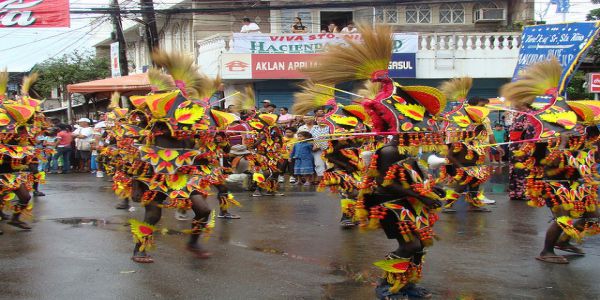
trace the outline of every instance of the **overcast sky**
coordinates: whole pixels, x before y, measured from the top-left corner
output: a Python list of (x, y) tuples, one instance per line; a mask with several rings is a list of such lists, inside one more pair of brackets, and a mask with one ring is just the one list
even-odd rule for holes
[[(8, 29), (0, 28), (0, 68), (6, 67), (11, 71), (29, 71), (34, 64), (49, 58), (59, 56), (76, 50), (93, 50), (92, 45), (110, 36), (111, 29), (110, 20), (107, 16), (89, 15), (71, 15), (71, 28), (65, 28), (30, 29), (24, 28)], [(600, 5), (592, 5), (586, 0), (571, 0), (571, 13), (567, 14), (566, 21), (582, 21), (589, 10), (600, 7)], [(562, 16), (555, 13), (556, 8), (553, 4), (544, 16), (545, 9), (549, 0), (536, 0), (536, 20), (543, 16), (550, 23), (562, 22)], [(71, 9), (106, 6), (109, 1), (103, 0), (71, 0)]]

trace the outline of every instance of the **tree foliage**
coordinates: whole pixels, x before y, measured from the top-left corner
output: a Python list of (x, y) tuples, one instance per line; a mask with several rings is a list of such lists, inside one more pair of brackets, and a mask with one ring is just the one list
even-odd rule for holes
[[(600, 38), (596, 38), (596, 39), (592, 45), (591, 45), (587, 54), (587, 57), (589, 57), (593, 60), (593, 64), (595, 65), (600, 63)], [(586, 16), (586, 20), (589, 21), (600, 21), (600, 9), (592, 9)], [(600, 4), (600, 0), (596, 0), (595, 4)]]
[(97, 58), (90, 52), (83, 52), (75, 51), (57, 58), (51, 58), (33, 67), (32, 72), (38, 72), (40, 77), (34, 88), (42, 97), (46, 98), (50, 97), (51, 90), (56, 87), (63, 87), (70, 84), (88, 81), (108, 77), (110, 74), (110, 63), (108, 59)]
[(586, 80), (586, 76), (585, 72), (581, 71), (577, 71), (573, 76), (569, 82), (568, 87), (567, 85), (566, 91), (570, 100), (576, 100), (593, 99), (593, 95), (589, 94), (586, 88), (583, 87), (584, 83)]

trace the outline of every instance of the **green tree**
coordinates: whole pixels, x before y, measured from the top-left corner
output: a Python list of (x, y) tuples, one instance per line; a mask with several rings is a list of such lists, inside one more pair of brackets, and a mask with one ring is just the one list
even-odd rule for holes
[[(592, 60), (594, 65), (596, 65), (600, 63), (600, 38), (597, 38), (593, 44), (591, 45), (589, 50), (587, 53), (587, 57), (590, 57)], [(586, 20), (589, 21), (600, 21), (600, 9), (592, 9), (586, 16)], [(593, 2), (596, 4), (600, 4), (600, 0), (594, 0)]]
[(53, 58), (46, 60), (41, 63), (34, 66), (31, 72), (38, 72), (40, 76), (39, 80), (35, 84), (34, 88), (43, 98), (48, 98), (53, 88), (59, 87), (66, 92), (66, 86), (70, 84), (88, 81), (108, 77), (110, 74), (110, 63), (108, 59), (97, 58), (90, 52), (83, 52), (75, 51), (57, 58)]
[(576, 71), (569, 83), (566, 89), (567, 95), (568, 95), (568, 99), (572, 100), (576, 100), (593, 99), (593, 95), (589, 94), (586, 88), (583, 87), (584, 83), (586, 80), (586, 74), (582, 71)]

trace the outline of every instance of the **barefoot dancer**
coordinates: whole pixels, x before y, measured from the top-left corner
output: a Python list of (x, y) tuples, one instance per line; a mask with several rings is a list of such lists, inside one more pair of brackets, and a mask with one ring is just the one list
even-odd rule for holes
[(449, 164), (440, 167), (440, 175), (438, 180), (442, 183), (456, 189), (447, 191), (447, 195), (452, 198), (445, 206), (444, 212), (456, 212), (452, 207), (462, 194), (469, 207), (469, 211), (482, 212), (489, 212), (484, 203), (485, 197), (481, 186), (490, 178), (490, 170), (485, 161), (488, 148), (484, 146), (490, 141), (484, 123), (490, 111), (486, 108), (474, 105), (465, 105), (466, 98), (472, 85), (472, 78), (467, 77), (453, 79), (445, 82), (441, 85), (440, 89), (450, 101), (458, 102), (458, 105), (443, 115), (445, 120), (442, 129), (446, 134), (446, 141), (448, 145), (448, 152), (447, 157)]
[(147, 129), (148, 135), (143, 146), (139, 147), (141, 160), (145, 163), (140, 174), (134, 179), (133, 199), (140, 198), (145, 208), (144, 223), (133, 220), (131, 224), (136, 243), (132, 259), (140, 263), (150, 263), (154, 260), (145, 252), (152, 245), (154, 226), (161, 218), (163, 208), (191, 209), (194, 213), (187, 249), (200, 258), (207, 258), (211, 255), (199, 244), (199, 237), (212, 228), (211, 210), (206, 201), (207, 191), (212, 183), (210, 157), (215, 157), (214, 133), (211, 128), (211, 121), (220, 124), (233, 121), (235, 117), (226, 113), (208, 110), (208, 100), (219, 86), (218, 82), (198, 73), (193, 63), (193, 59), (179, 54), (168, 54), (164, 52), (155, 52), (153, 56), (154, 63), (168, 70), (172, 77), (159, 77), (160, 85), (158, 89), (166, 92), (159, 92), (141, 97), (132, 97), (132, 102), (145, 101), (151, 113)]
[(529, 66), (520, 76), (519, 80), (505, 85), (502, 89), (502, 94), (511, 104), (523, 107), (532, 107), (537, 95), (544, 95), (550, 99), (550, 103), (538, 110), (532, 110), (527, 116), (537, 125), (533, 137), (537, 142), (522, 143), (514, 154), (519, 157), (525, 157), (513, 167), (531, 170), (525, 185), (529, 205), (540, 207), (546, 206), (550, 208), (555, 219), (547, 230), (544, 248), (536, 259), (550, 263), (565, 264), (569, 262), (564, 256), (555, 254), (555, 249), (583, 255), (583, 250), (569, 243), (572, 239), (580, 243), (584, 237), (600, 233), (598, 206), (598, 175), (596, 169), (598, 162), (597, 150), (599, 145), (600, 135), (596, 126), (600, 123), (600, 101), (566, 101), (559, 96), (559, 81), (563, 72), (559, 62), (553, 59)]
[[(6, 86), (9, 75), (3, 71), (0, 75), (0, 195), (2, 199), (0, 203), (0, 214), (3, 219), (9, 219), (8, 224), (24, 230), (30, 230), (31, 226), (21, 220), (22, 214), (31, 210), (30, 203), (31, 197), (30, 193), (33, 189), (33, 183), (40, 183), (41, 177), (36, 178), (37, 168), (41, 153), (35, 150), (34, 146), (38, 135), (42, 132), (45, 122), (42, 115), (36, 115), (40, 101), (27, 97), (29, 88), (37, 78), (37, 74), (33, 73), (23, 79), (22, 96), (19, 100), (10, 100), (5, 98)], [(2, 210), (6, 204), (12, 212), (12, 216), (6, 216)]]
[(356, 201), (361, 184), (363, 165), (360, 155), (360, 149), (364, 142), (364, 137), (351, 135), (354, 133), (364, 131), (365, 127), (363, 123), (366, 116), (365, 110), (362, 106), (354, 104), (343, 106), (336, 103), (332, 89), (308, 82), (303, 85), (303, 91), (295, 94), (294, 112), (301, 115), (327, 106), (331, 109), (323, 117), (322, 123), (326, 124), (333, 136), (325, 138), (330, 139), (329, 146), (323, 153), (323, 158), (331, 167), (326, 169), (317, 189), (322, 190), (328, 186), (332, 192), (340, 193), (340, 198), (341, 215), (340, 223), (343, 228), (352, 228), (357, 224), (358, 220), (355, 216)]
[(372, 120), (373, 131), (394, 136), (393, 140), (375, 152), (370, 161), (369, 171), (363, 182), (363, 188), (358, 198), (357, 213), (360, 218), (370, 217), (368, 228), (382, 227), (388, 238), (398, 240), (398, 249), (388, 255), (386, 259), (375, 263), (385, 272), (376, 290), (378, 299), (406, 299), (410, 296), (424, 298), (432, 297), (430, 291), (415, 285), (420, 280), (425, 247), (431, 245), (433, 241), (432, 227), (438, 217), (433, 210), (441, 206), (440, 198), (441, 190), (433, 186), (434, 180), (432, 176), (428, 175), (415, 157), (421, 147), (424, 151), (441, 151), (445, 149), (444, 140), (434, 119), (441, 113), (445, 105), (445, 97), (438, 89), (427, 87), (403, 87), (389, 78), (387, 72), (393, 42), (390, 27), (379, 26), (376, 30), (361, 26), (362, 41), (347, 41), (348, 46), (340, 45), (331, 46), (317, 58), (317, 66), (304, 71), (312, 81), (337, 83), (360, 79), (368, 79), (381, 84), (379, 91), (373, 99), (365, 99), (361, 103)]

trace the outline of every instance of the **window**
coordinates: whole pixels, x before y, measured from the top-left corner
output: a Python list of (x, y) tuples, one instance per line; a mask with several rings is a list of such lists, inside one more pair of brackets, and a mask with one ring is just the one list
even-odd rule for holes
[(396, 7), (377, 7), (375, 11), (375, 21), (376, 23), (380, 23), (397, 24), (398, 22), (398, 11)]
[(190, 26), (187, 20), (184, 20), (181, 27), (181, 37), (182, 35), (181, 41), (183, 50), (187, 51), (186, 52), (190, 50), (191, 48), (189, 44), (190, 38)]
[(499, 7), (492, 1), (484, 1), (486, 2), (482, 2), (475, 4), (474, 9), (474, 10), (483, 9), (494, 9)]
[(464, 23), (464, 12), (465, 14), (464, 8), (461, 4), (457, 3), (452, 4), (444, 4), (440, 6), (440, 23), (446, 24), (451, 23)]
[(427, 5), (410, 5), (406, 7), (406, 23), (417, 24), (422, 24), (431, 23), (431, 8)]
[(306, 28), (306, 32), (312, 32), (312, 13), (309, 11), (297, 11), (283, 10), (280, 15), (281, 17), (281, 33), (292, 33), (292, 26), (294, 23), (296, 17), (300, 18), (302, 23)]

